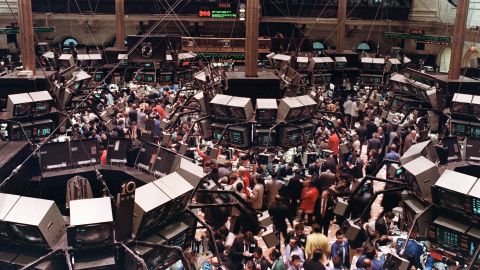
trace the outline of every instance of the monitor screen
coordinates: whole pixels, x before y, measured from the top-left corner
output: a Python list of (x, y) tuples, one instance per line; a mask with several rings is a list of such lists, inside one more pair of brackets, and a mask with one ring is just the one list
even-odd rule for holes
[(268, 132), (263, 133), (257, 132), (256, 131), (254, 139), (255, 143), (255, 146), (260, 147), (270, 147), (275, 146), (275, 141), (274, 139), (276, 134), (273, 132), (272, 132), (270, 137)]
[(50, 109), (49, 101), (46, 101), (42, 102), (36, 102), (34, 103), (35, 107), (35, 112), (40, 113), (44, 112), (48, 112)]
[(143, 236), (147, 234), (154, 228), (164, 223), (165, 219), (165, 215), (168, 211), (167, 205), (164, 204), (150, 211), (143, 216), (137, 235), (139, 236)]
[(276, 120), (276, 110), (257, 110), (256, 113), (256, 120), (260, 122), (275, 122)]
[(131, 143), (131, 139), (115, 138), (110, 137), (109, 140), (108, 145), (107, 158), (107, 162), (121, 164), (126, 164), (127, 162), (127, 153), (129, 149)]
[(175, 153), (163, 148), (160, 148), (157, 157), (157, 159), (153, 168), (154, 172), (155, 173), (168, 174), (172, 172), (173, 171), (173, 167), (176, 156), (176, 154)]
[[(185, 269), (182, 261), (180, 260), (179, 260), (173, 264), (169, 267), (168, 266), (167, 270), (183, 270)], [(175, 253), (171, 252), (173, 253), (170, 253), (168, 257), (170, 258), (168, 259), (170, 259), (175, 256)]]
[(166, 254), (165, 250), (162, 248), (155, 248), (155, 249), (146, 254), (143, 258), (146, 264), (148, 269), (158, 269), (164, 263)]
[(38, 228), (38, 227), (30, 225), (18, 224), (10, 224), (10, 229), (12, 233), (12, 235), (16, 240), (25, 244), (32, 245), (48, 246), (47, 242), (46, 242)]
[(437, 187), (435, 192), (436, 194), (435, 199), (436, 197), (436, 203), (442, 206), (446, 207), (450, 209), (461, 211), (463, 212), (465, 208), (465, 204), (467, 199), (465, 195), (463, 195), (441, 188)]
[(455, 250), (459, 249), (460, 245), (460, 237), (459, 233), (439, 226), (438, 225), (435, 229), (436, 242), (441, 245), (448, 249)]
[(64, 168), (68, 167), (72, 165), (70, 158), (69, 149), (69, 142), (59, 142), (57, 143), (49, 143), (42, 146), (40, 150), (40, 164), (42, 170), (48, 170), (55, 169)]
[(405, 178), (407, 182), (407, 183), (411, 188), (413, 192), (417, 197), (422, 198), (422, 194), (419, 186), (414, 175), (413, 175), (407, 171), (405, 171)]
[(144, 77), (144, 81), (147, 82), (154, 82), (154, 75), (152, 74), (145, 74)]
[(471, 136), (475, 138), (480, 138), (480, 126), (471, 126)]
[(73, 85), (73, 90), (75, 90), (75, 91), (80, 89), (82, 85), (82, 82), (75, 82)]
[(14, 116), (23, 116), (29, 114), (32, 108), (32, 104), (30, 103), (25, 103), (23, 104), (15, 104), (13, 112)]
[(94, 78), (95, 81), (98, 82), (102, 81), (103, 77), (103, 72), (96, 72)]
[(237, 130), (229, 130), (229, 143), (236, 145), (242, 146), (246, 143), (246, 139), (245, 136), (247, 136), (245, 131)]
[[(220, 139), (225, 128), (225, 125), (219, 124), (221, 125), (211, 125), (212, 133), (214, 140), (220, 140)], [(228, 131), (226, 131), (224, 135), (223, 140), (227, 140), (225, 139), (229, 138), (228, 136)]]
[(452, 111), (455, 113), (469, 113), (469, 108), (470, 104), (468, 103), (458, 102), (454, 102), (452, 107)]
[(137, 167), (142, 169), (148, 171), (152, 168), (155, 163), (157, 156), (157, 155), (159, 148), (157, 145), (149, 144), (151, 143), (144, 142), (141, 147), (134, 165), (138, 166)]
[(471, 198), (472, 202), (472, 213), (475, 215), (480, 216), (480, 199), (478, 198)]
[(99, 151), (99, 147), (97, 139), (88, 139), (84, 140), (70, 141), (70, 147), (73, 165), (76, 166), (92, 165), (100, 162), (99, 159), (100, 155)]
[(213, 107), (213, 111), (215, 116), (226, 118), (230, 117), (229, 116), (228, 114), (228, 110), (227, 106), (214, 104)]
[(160, 76), (159, 80), (162, 82), (170, 82), (174, 81), (172, 79), (172, 75), (171, 73), (163, 74), (164, 73), (160, 74)]
[(244, 108), (236, 107), (230, 107), (230, 113), (232, 118), (234, 119), (243, 120), (247, 120), (246, 117)]
[(81, 248), (100, 247), (113, 242), (113, 223), (102, 223), (100, 224), (88, 225), (84, 225), (72, 227), (69, 227), (67, 231), (68, 233), (68, 243), (70, 247), (77, 248)]
[[(471, 239), (469, 240), (468, 249), (468, 254), (471, 258), (473, 256), (478, 245), (479, 241), (479, 239)], [(479, 261), (480, 259), (480, 253), (478, 257), (477, 256), (477, 261)]]
[(288, 115), (288, 119), (290, 120), (294, 120), (299, 118), (299, 117), (302, 113), (302, 108), (295, 108), (291, 109)]
[(453, 135), (464, 136), (468, 135), (467, 128), (468, 127), (464, 124), (452, 122), (452, 133)]

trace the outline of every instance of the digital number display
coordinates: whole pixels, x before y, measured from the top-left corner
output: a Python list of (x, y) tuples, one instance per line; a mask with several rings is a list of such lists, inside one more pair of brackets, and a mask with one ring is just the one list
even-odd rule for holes
[(480, 215), (480, 199), (474, 198), (472, 198), (472, 210), (473, 214)]
[(459, 245), (459, 238), (458, 234), (441, 228), (436, 228), (436, 238), (437, 242), (441, 243), (441, 244), (450, 248), (457, 249)]
[(238, 145), (243, 145), (244, 143), (243, 133), (238, 131), (230, 131), (229, 134), (230, 139), (230, 143)]
[(220, 18), (236, 18), (237, 16), (238, 15), (234, 12), (230, 10), (200, 10), (198, 13), (199, 17), (203, 17)]
[(384, 35), (385, 38), (389, 38), (408, 39), (413, 39), (417, 41), (418, 42), (425, 42), (423, 43), (432, 42), (447, 43), (447, 44), (451, 42), (451, 38), (450, 36), (446, 36), (426, 35), (422, 35), (407, 33), (387, 32), (385, 32)]

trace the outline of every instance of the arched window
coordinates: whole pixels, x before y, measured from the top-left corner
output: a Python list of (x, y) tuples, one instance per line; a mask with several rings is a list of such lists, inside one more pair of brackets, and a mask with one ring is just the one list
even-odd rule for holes
[(357, 51), (370, 51), (371, 49), (370, 45), (368, 43), (364, 42), (360, 43), (357, 47)]
[(76, 39), (72, 37), (67, 37), (69, 38), (64, 39), (62, 43), (63, 48), (64, 47), (77, 46), (79, 43), (77, 39), (76, 41)]
[(320, 51), (325, 49), (325, 45), (321, 42), (319, 41), (315, 41), (314, 43), (313, 41), (313, 46), (312, 46), (314, 51)]

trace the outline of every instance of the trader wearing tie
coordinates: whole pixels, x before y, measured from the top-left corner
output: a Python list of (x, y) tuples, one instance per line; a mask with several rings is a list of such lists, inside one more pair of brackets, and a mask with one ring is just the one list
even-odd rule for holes
[(331, 254), (332, 260), (334, 264), (335, 269), (349, 269), (350, 267), (350, 261), (348, 240), (344, 238), (344, 234), (340, 228), (336, 233), (336, 241), (332, 244), (331, 249)]

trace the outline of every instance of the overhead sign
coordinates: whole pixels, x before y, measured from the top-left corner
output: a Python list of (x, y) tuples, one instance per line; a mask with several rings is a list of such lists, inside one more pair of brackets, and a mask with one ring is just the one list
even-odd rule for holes
[(390, 38), (407, 39), (411, 39), (415, 40), (420, 43), (438, 44), (439, 45), (449, 44), (451, 41), (451, 37), (449, 36), (426, 35), (423, 35), (408, 33), (386, 32), (384, 34), (385, 39), (386, 38)]
[(230, 10), (200, 10), (198, 14), (199, 14), (199, 17), (205, 17), (218, 18), (220, 19), (225, 18), (236, 18), (237, 16), (238, 15), (234, 12)]
[[(33, 27), (34, 32), (37, 33), (48, 33), (56, 31), (54, 30), (56, 29), (52, 26), (47, 26), (45, 27)], [(0, 34), (16, 34), (20, 33), (19, 28), (0, 28)]]

